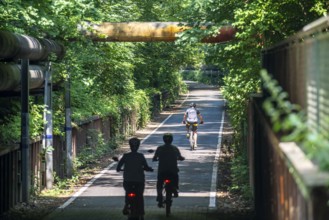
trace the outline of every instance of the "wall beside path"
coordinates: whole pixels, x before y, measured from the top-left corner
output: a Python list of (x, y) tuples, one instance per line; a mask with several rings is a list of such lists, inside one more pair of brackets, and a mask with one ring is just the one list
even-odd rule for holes
[(295, 220), (324, 220), (328, 219), (329, 213), (329, 208), (328, 204), (329, 198), (329, 193), (328, 189), (329, 183), (329, 173), (321, 171), (318, 166), (308, 159), (308, 158), (297, 144), (293, 142), (281, 142), (279, 136), (273, 132), (270, 122), (263, 111), (261, 106), (263, 98), (258, 96), (250, 99), (248, 110), (248, 142), (247, 140), (250, 174), (250, 181), (254, 197), (257, 220), (280, 220), (284, 219)]

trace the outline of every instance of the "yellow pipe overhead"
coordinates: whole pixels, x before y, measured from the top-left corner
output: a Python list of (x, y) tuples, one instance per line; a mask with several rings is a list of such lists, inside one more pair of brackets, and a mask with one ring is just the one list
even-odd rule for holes
[[(132, 42), (149, 42), (158, 41), (171, 42), (177, 39), (176, 33), (177, 34), (192, 27), (185, 26), (179, 22), (113, 22), (104, 22), (100, 24), (93, 24), (87, 23), (80, 25), (79, 29), (84, 34), (91, 37), (95, 41), (99, 41)], [(207, 43), (216, 43), (228, 41), (233, 39), (235, 35), (236, 31), (232, 26), (224, 26), (219, 30), (218, 35), (208, 37), (203, 39), (202, 42)]]

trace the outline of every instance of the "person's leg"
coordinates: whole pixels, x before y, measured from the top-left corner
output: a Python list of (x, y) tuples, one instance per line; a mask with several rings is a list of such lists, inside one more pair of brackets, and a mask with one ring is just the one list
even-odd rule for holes
[(178, 191), (179, 187), (179, 177), (178, 173), (172, 175), (173, 184), (174, 188), (175, 188), (173, 193), (174, 195), (174, 197), (178, 197), (179, 189)]
[(186, 130), (187, 132), (186, 137), (189, 138), (190, 134), (189, 129), (190, 131), (190, 123), (186, 122)]
[(125, 181), (123, 183), (123, 187), (125, 191), (125, 204), (127, 204), (128, 200), (128, 195), (129, 187), (129, 183)]
[(195, 148), (197, 148), (197, 131), (195, 131), (194, 134), (194, 144), (195, 142), (194, 147)]
[(197, 148), (197, 127), (198, 129), (197, 124), (193, 124), (193, 130), (194, 136), (193, 134), (195, 146), (193, 147)]
[(141, 215), (144, 215), (145, 213), (144, 203), (144, 199), (143, 195), (145, 187), (145, 183), (143, 181), (141, 184), (140, 182), (137, 186), (137, 191), (138, 199), (139, 203), (138, 201), (139, 208)]
[(123, 187), (125, 191), (125, 204), (122, 212), (123, 212), (124, 215), (127, 215), (129, 213), (128, 208), (128, 193), (130, 190), (131, 184), (128, 182), (124, 181), (123, 183)]
[(163, 197), (162, 193), (163, 187), (163, 178), (161, 174), (158, 174), (157, 183), (157, 197), (156, 201), (158, 202), (158, 206), (161, 207), (162, 207)]

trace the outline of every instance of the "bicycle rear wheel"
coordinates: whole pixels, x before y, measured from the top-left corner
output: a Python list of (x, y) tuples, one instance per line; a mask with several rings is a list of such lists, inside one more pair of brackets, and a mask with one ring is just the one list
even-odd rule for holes
[(132, 197), (128, 199), (128, 205), (129, 209), (128, 220), (143, 220), (144, 218), (143, 210), (144, 208), (144, 204), (143, 200), (142, 195), (138, 194), (134, 196), (136, 197)]
[(168, 218), (171, 213), (172, 198), (172, 194), (171, 190), (167, 189), (166, 190), (165, 201), (166, 215)]

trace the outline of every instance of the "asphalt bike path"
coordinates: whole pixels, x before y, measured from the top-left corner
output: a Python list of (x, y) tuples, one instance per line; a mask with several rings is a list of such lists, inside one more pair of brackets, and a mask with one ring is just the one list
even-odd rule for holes
[[(224, 121), (224, 108), (225, 102), (219, 93), (219, 89), (201, 86), (198, 89), (198, 84), (195, 84), (184, 101), (179, 109), (171, 114), (157, 127), (146, 136), (142, 141), (139, 151), (144, 153), (149, 165), (154, 169), (154, 173), (146, 172), (146, 180), (144, 196), (145, 204), (145, 219), (150, 220), (173, 219), (200, 220), (205, 219), (210, 220), (219, 218), (216, 213), (216, 191), (217, 175), (217, 162), (221, 141), (221, 133)], [(124, 203), (124, 191), (122, 185), (122, 172), (118, 173), (115, 170), (117, 162), (113, 162), (90, 181), (62, 205), (43, 220), (87, 220), (91, 219), (108, 220), (119, 220), (128, 218), (122, 214), (122, 210)], [(157, 208), (156, 195), (157, 162), (152, 162), (153, 153), (148, 152), (149, 149), (155, 150), (158, 146), (163, 144), (162, 135), (168, 132), (172, 133), (174, 137), (173, 144), (179, 147), (181, 154), (185, 157), (185, 161), (179, 161), (180, 174), (179, 172), (180, 190), (179, 197), (173, 199), (172, 212), (170, 217), (165, 217), (165, 208)], [(182, 124), (183, 114), (191, 102), (195, 103), (203, 116), (205, 124), (199, 125), (198, 134), (198, 149), (191, 151), (188, 139), (186, 137), (186, 129), (184, 124)]]

